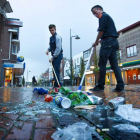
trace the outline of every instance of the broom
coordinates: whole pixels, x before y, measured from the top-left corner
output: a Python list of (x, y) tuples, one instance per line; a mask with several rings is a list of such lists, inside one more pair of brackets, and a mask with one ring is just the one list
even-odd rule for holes
[(92, 47), (88, 60), (86, 66), (84, 73), (82, 77), (82, 79), (80, 83), (79, 87), (77, 91), (80, 92), (82, 88), (82, 86), (85, 76), (86, 71), (87, 71), (90, 60), (92, 53), (94, 49), (94, 47)]
[[(51, 65), (55, 76), (58, 84), (59, 88), (61, 87), (56, 74), (54, 68), (52, 64), (52, 63), (51, 61)], [(48, 57), (50, 61), (49, 53), (48, 56)]]

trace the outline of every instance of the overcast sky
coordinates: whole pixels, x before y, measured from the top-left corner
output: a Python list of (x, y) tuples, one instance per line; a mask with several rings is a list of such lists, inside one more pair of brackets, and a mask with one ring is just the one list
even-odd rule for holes
[(93, 16), (91, 12), (91, 7), (97, 4), (101, 5), (108, 14), (113, 18), (116, 25), (117, 30), (124, 28), (140, 20), (140, 0), (102, 0), (98, 1), (92, 0), (9, 0), (14, 13), (7, 14), (7, 17), (12, 18), (17, 18), (23, 21), (23, 26), (20, 30), (20, 47), (21, 49), (18, 56), (24, 56), (26, 64), (26, 69), (24, 75), (26, 80), (27, 76), (27, 69), (30, 71), (29, 76), (29, 80), (30, 82), (33, 76), (38, 76), (46, 70), (49, 66), (48, 57), (44, 54), (49, 46), (49, 37), (52, 35), (49, 33), (48, 26), (50, 24), (55, 24), (57, 28), (57, 33), (61, 35), (63, 42), (64, 57), (70, 58), (70, 29), (72, 29), (72, 35), (79, 35), (81, 39), (76, 41), (73, 37), (72, 43), (73, 51), (73, 56), (89, 48), (95, 40), (97, 33), (98, 23), (98, 19)]

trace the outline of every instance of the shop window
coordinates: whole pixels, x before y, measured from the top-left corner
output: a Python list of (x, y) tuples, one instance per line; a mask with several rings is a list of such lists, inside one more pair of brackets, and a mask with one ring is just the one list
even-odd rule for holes
[(16, 56), (17, 52), (17, 47), (18, 46), (14, 45), (12, 47), (12, 54), (15, 54)]
[(127, 48), (127, 57), (130, 57), (138, 55), (137, 54), (137, 49), (136, 45), (128, 47)]
[(70, 75), (69, 74), (69, 70), (66, 70), (66, 76)]
[(79, 63), (79, 58), (77, 58), (77, 63)]

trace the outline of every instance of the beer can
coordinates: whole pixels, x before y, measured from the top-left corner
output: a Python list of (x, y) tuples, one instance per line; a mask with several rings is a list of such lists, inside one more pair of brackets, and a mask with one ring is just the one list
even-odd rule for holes
[(125, 104), (125, 102), (126, 102), (124, 97), (118, 97), (114, 99), (113, 99), (108, 102), (109, 109), (112, 110), (116, 110), (120, 104), (121, 105)]
[(59, 97), (61, 96), (55, 98), (55, 104), (57, 104), (57, 105), (66, 109), (68, 109), (71, 105), (71, 100), (65, 97)]
[(104, 103), (103, 98), (96, 96), (91, 95), (87, 97), (89, 98), (89, 100), (94, 104), (98, 105), (102, 105)]

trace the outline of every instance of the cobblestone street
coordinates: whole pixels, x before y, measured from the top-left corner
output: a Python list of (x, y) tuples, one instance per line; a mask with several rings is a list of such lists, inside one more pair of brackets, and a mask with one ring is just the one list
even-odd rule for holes
[[(20, 140), (21, 139), (28, 139), (41, 140), (47, 139), (47, 140), (51, 139), (51, 135), (55, 132), (58, 126), (56, 124), (54, 120), (53, 114), (58, 113), (56, 109), (53, 109), (54, 104), (52, 103), (45, 103), (44, 100), (44, 95), (33, 94), (33, 88), (29, 88), (23, 87), (25, 88), (0, 88), (0, 139), (12, 140), (16, 139)], [(128, 104), (133, 104), (134, 107), (139, 108), (140, 108), (140, 90), (139, 86), (130, 85), (125, 87), (126, 91), (121, 93), (113, 93), (111, 90), (114, 88), (107, 85), (104, 92), (100, 92), (92, 93), (94, 95), (104, 98), (105, 103), (107, 106), (108, 101), (116, 97), (121, 97), (119, 96), (125, 97), (127, 105)], [(72, 91), (76, 91), (78, 87), (69, 87)], [(83, 87), (83, 91), (87, 91), (92, 87)], [(68, 113), (70, 109), (66, 110), (62, 109), (60, 110), (64, 113)]]

